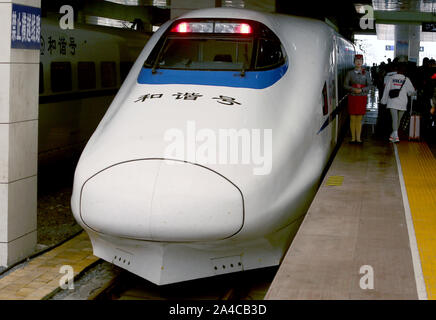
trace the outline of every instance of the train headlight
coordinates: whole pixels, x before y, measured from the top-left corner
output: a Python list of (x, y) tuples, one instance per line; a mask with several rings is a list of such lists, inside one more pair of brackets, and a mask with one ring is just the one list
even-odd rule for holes
[(216, 23), (215, 26), (215, 30), (214, 28), (215, 33), (233, 33), (248, 34), (252, 33), (252, 29), (251, 26), (245, 23)]
[(252, 34), (252, 28), (249, 24), (245, 23), (221, 22), (188, 22), (184, 21), (179, 23), (172, 28), (170, 32), (181, 33), (219, 33), (242, 34)]
[(181, 33), (213, 33), (213, 23), (195, 22), (182, 22), (178, 24), (170, 31), (174, 32)]

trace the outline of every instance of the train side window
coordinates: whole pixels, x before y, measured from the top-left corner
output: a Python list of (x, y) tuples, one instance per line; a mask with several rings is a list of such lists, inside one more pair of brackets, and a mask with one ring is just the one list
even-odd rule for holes
[(130, 70), (133, 65), (133, 62), (127, 61), (121, 61), (120, 64), (120, 74), (121, 82), (123, 82), (127, 76)]
[(327, 87), (325, 82), (322, 92), (323, 98), (323, 114), (324, 116), (328, 114), (328, 102)]
[(79, 90), (95, 89), (96, 87), (96, 72), (95, 63), (93, 62), (78, 62), (77, 70), (78, 74), (78, 86)]
[(117, 85), (117, 81), (116, 64), (115, 62), (101, 62), (101, 84), (103, 88), (114, 87)]
[(53, 92), (72, 91), (72, 77), (71, 62), (51, 62), (51, 89)]
[(43, 69), (43, 65), (40, 61), (39, 70), (39, 94), (42, 94), (44, 91), (44, 78)]
[(271, 68), (284, 63), (284, 57), (280, 42), (276, 40), (266, 39), (260, 39), (259, 42), (257, 59), (256, 64), (256, 69)]

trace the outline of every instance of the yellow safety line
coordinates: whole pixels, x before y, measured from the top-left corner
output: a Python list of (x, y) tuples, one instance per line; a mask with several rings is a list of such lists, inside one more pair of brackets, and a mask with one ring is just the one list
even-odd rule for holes
[(422, 270), (427, 291), (428, 300), (436, 300), (436, 160), (426, 143), (413, 143), (401, 142), (398, 146), (398, 152), (400, 159), (414, 226), (417, 243), (421, 261)]
[(341, 186), (343, 182), (344, 178), (344, 176), (331, 176), (327, 179), (326, 184), (328, 186)]

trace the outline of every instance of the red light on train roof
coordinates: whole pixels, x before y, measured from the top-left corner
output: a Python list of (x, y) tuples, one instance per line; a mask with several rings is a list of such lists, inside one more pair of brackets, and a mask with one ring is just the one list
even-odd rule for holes
[(171, 31), (182, 33), (190, 32), (190, 29), (188, 24), (189, 23), (183, 22), (179, 24)]
[(245, 23), (228, 23), (218, 22), (214, 24), (213, 22), (181, 22), (174, 26), (171, 30), (171, 32), (182, 33), (228, 33), (251, 34), (252, 32), (252, 28), (249, 24)]
[(244, 34), (248, 34), (252, 33), (251, 26), (247, 24), (243, 23), (243, 25), (242, 23), (237, 31), (239, 33)]

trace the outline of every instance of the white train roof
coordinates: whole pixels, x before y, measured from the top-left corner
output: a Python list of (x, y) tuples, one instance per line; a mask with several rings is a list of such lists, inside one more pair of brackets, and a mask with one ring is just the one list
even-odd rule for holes
[[(300, 30), (303, 29), (309, 32), (312, 37), (322, 37), (326, 34), (316, 34), (321, 30), (328, 32), (334, 30), (322, 21), (310, 18), (287, 15), (272, 13), (261, 12), (247, 9), (229, 8), (207, 8), (205, 9), (199, 9), (188, 12), (174, 19), (173, 21), (192, 18), (219, 18), (242, 19), (257, 21), (264, 24), (274, 32), (279, 38), (287, 36), (286, 31), (284, 34), (282, 27), (285, 23), (288, 27), (290, 26)], [(302, 38), (306, 38), (303, 34)]]

